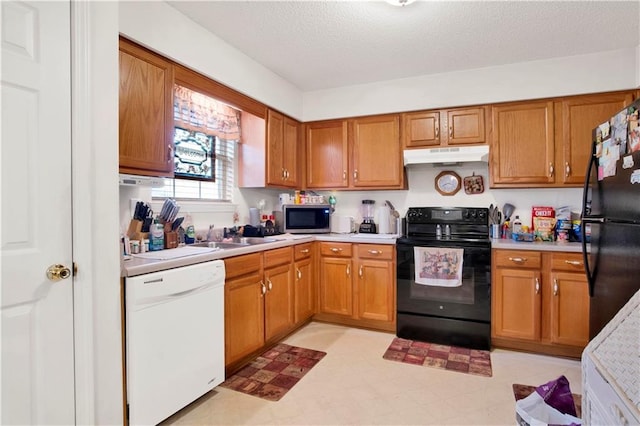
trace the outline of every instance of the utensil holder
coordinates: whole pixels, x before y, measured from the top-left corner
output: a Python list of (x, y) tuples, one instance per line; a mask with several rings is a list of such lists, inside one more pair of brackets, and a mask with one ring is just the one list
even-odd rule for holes
[(165, 232), (164, 235), (164, 245), (165, 249), (175, 248), (178, 247), (178, 237), (177, 232), (173, 231), (169, 231), (171, 232)]

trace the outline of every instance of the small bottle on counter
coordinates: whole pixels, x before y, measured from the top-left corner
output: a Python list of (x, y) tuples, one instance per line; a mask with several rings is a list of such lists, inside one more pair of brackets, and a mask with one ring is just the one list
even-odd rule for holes
[(296, 190), (295, 193), (294, 200), (294, 204), (301, 204), (301, 194), (299, 190)]
[(512, 228), (512, 233), (517, 234), (523, 233), (522, 232), (522, 223), (518, 215), (516, 215), (514, 221), (513, 219)]
[(442, 229), (440, 224), (437, 224), (436, 229), (436, 239), (441, 239), (442, 237)]

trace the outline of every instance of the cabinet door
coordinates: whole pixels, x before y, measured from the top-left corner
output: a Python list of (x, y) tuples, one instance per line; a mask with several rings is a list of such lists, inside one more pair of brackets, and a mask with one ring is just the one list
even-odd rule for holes
[(294, 188), (301, 187), (299, 175), (300, 165), (302, 162), (299, 156), (298, 144), (299, 134), (299, 124), (298, 122), (287, 117), (284, 117), (283, 130), (284, 147), (283, 156), (283, 164), (285, 171), (285, 177), (284, 186)]
[(353, 312), (353, 293), (351, 271), (352, 262), (351, 259), (327, 257), (322, 257), (320, 261), (320, 279), (319, 288), (320, 312), (352, 316)]
[(265, 269), (265, 284), (267, 288), (267, 292), (265, 296), (265, 340), (269, 340), (275, 336), (284, 333), (294, 326), (294, 315), (293, 270), (292, 263), (271, 268)]
[(334, 121), (310, 123), (306, 125), (306, 172), (308, 188), (346, 188), (348, 184), (347, 174), (348, 162), (348, 148), (347, 125), (346, 120), (338, 120)]
[(119, 162), (120, 172), (156, 176), (173, 176), (173, 65), (168, 61), (146, 50), (120, 38), (119, 67)]
[(312, 259), (309, 258), (295, 262), (295, 268), (294, 272), (295, 278), (294, 280), (295, 284), (294, 292), (295, 296), (295, 312), (294, 319), (296, 325), (304, 321), (310, 317), (315, 313), (313, 283), (313, 274)]
[(358, 312), (358, 318), (385, 321), (393, 321), (395, 309), (395, 289), (393, 285), (395, 277), (395, 268), (393, 268), (393, 262), (379, 260), (361, 259), (358, 266), (358, 275), (356, 279), (356, 288)]
[(401, 187), (403, 183), (403, 165), (399, 134), (399, 115), (391, 115), (389, 116), (379, 116), (356, 119), (351, 122), (352, 128), (352, 163), (350, 180), (352, 187)]
[(559, 151), (557, 155), (558, 161), (558, 181), (565, 184), (575, 184), (580, 185), (584, 183), (586, 168), (591, 154), (592, 136), (592, 130), (597, 126), (610, 118), (634, 100), (632, 92), (615, 93), (574, 97), (562, 101), (556, 114), (562, 116), (557, 118), (557, 124), (559, 129), (557, 139), (562, 142), (558, 144)]
[(259, 273), (243, 277), (227, 280), (225, 286), (225, 361), (228, 365), (257, 350), (264, 345), (264, 290)]
[(485, 107), (478, 107), (476, 108), (470, 108), (450, 110), (446, 111), (447, 121), (446, 126), (443, 126), (447, 133), (447, 145), (476, 144), (481, 144), (486, 143), (485, 122)]
[(497, 337), (515, 338), (534, 341), (539, 340), (541, 331), (541, 301), (540, 272), (535, 270), (496, 268), (492, 285), (492, 334)]
[(428, 111), (426, 112), (406, 113), (402, 115), (403, 129), (403, 145), (408, 148), (417, 147), (431, 147), (440, 145), (440, 113), (437, 111)]
[(267, 179), (267, 184), (279, 186), (284, 184), (286, 179), (286, 173), (283, 161), (285, 148), (284, 139), (284, 115), (269, 109), (267, 121), (267, 150), (266, 157)]
[(492, 186), (496, 187), (523, 186), (552, 184), (555, 180), (554, 147), (554, 126), (553, 103), (544, 101), (496, 105), (492, 107), (492, 127), (491, 163), (490, 170)]
[(550, 326), (552, 343), (576, 346), (584, 348), (589, 340), (589, 309), (590, 303), (586, 276), (582, 273), (552, 272), (550, 283), (552, 296)]

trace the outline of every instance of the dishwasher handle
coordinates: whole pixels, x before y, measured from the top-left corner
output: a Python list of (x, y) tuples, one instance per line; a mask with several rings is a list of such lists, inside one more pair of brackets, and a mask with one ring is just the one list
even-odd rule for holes
[(145, 309), (162, 304), (167, 303), (186, 297), (210, 290), (217, 286), (212, 282), (198, 287), (178, 292), (155, 296), (141, 298), (132, 302), (132, 307), (137, 310)]

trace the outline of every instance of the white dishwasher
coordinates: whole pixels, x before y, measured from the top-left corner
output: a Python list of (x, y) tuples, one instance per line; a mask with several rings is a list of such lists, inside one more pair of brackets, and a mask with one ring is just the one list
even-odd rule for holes
[(146, 425), (157, 424), (223, 382), (225, 377), (224, 354), (224, 291), (225, 269), (222, 259), (129, 278), (125, 279), (126, 297), (126, 340), (127, 396), (130, 425)]

